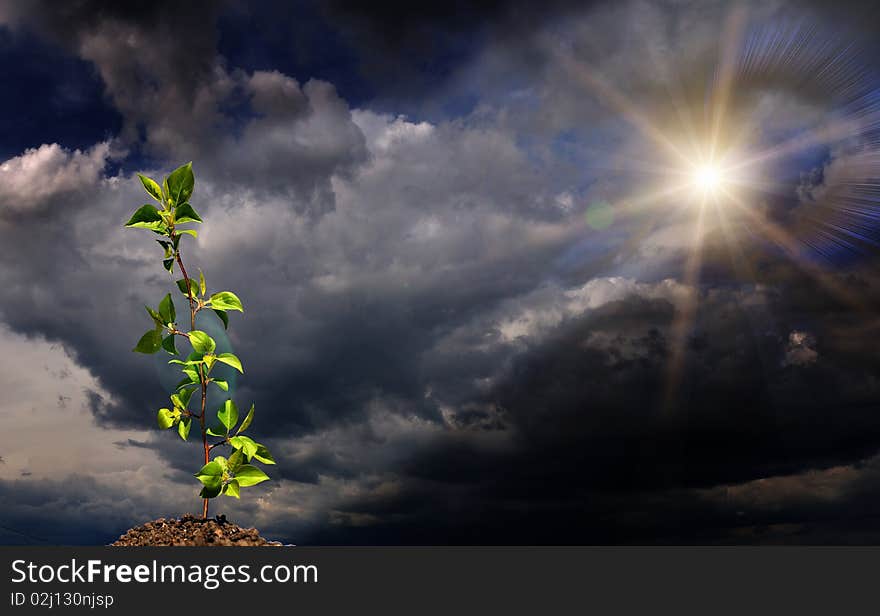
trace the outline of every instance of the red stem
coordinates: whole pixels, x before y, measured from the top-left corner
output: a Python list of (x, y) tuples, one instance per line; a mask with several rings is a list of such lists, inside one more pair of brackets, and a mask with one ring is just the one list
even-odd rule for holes
[[(207, 379), (203, 369), (203, 364), (199, 364), (198, 369), (201, 387), (201, 413), (199, 417), (203, 443), (204, 455), (204, 463), (209, 464), (209, 454), (210, 448), (208, 444), (205, 417), (205, 413), (207, 390)], [(179, 249), (175, 253), (177, 263), (184, 279), (190, 306), (192, 330), (195, 330), (196, 303), (193, 297), (188, 275), (182, 261)], [(207, 519), (208, 515), (209, 499), (204, 497), (203, 502), (203, 518)], [(172, 230), (172, 242), (174, 239), (174, 234)]]

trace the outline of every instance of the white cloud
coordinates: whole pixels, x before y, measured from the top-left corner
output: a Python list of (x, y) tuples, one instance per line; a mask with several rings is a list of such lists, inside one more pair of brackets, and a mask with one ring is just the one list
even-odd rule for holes
[(14, 479), (24, 472), (35, 479), (52, 478), (74, 473), (102, 475), (134, 471), (147, 465), (157, 476), (163, 469), (160, 461), (147, 450), (140, 448), (120, 448), (113, 443), (133, 439), (143, 439), (144, 433), (139, 431), (107, 429), (98, 426), (90, 410), (89, 390), (109, 397), (90, 373), (70, 358), (61, 345), (38, 338), (27, 338), (0, 325), (0, 390), (4, 391), (0, 414), (5, 429), (0, 432), (0, 452), (6, 464), (0, 465), (0, 479)]
[(526, 298), (512, 300), (510, 304), (516, 307), (513, 313), (499, 320), (497, 326), (503, 340), (509, 342), (522, 338), (534, 337), (549, 331), (558, 325), (566, 318), (573, 317), (606, 304), (633, 296), (656, 299), (660, 298), (668, 300), (674, 304), (678, 304), (693, 290), (672, 279), (665, 279), (656, 283), (643, 283), (631, 278), (615, 277), (599, 277), (591, 280), (581, 286), (564, 290), (558, 289), (540, 291)]
[(353, 120), (365, 135), (370, 151), (376, 154), (381, 154), (396, 146), (398, 147), (407, 143), (417, 144), (423, 142), (430, 137), (436, 127), (428, 122), (423, 121), (417, 123), (409, 122), (405, 116), (397, 116), (396, 118), (386, 114), (378, 114), (368, 110), (359, 109), (353, 111)]
[(0, 212), (7, 211), (15, 212), (33, 208), (58, 195), (75, 194), (96, 184), (101, 177), (110, 153), (110, 142), (102, 142), (85, 151), (77, 150), (69, 151), (55, 143), (26, 150), (23, 154), (0, 163)]

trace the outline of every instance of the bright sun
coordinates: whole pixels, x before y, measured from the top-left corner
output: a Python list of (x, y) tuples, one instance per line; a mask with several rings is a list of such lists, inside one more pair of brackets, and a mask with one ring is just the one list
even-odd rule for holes
[(721, 187), (724, 179), (722, 169), (713, 163), (698, 165), (693, 172), (693, 182), (696, 188), (701, 192), (705, 194), (714, 193)]

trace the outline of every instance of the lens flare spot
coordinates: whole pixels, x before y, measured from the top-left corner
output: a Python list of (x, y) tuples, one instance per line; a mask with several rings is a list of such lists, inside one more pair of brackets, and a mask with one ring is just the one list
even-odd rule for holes
[(601, 201), (591, 204), (587, 209), (585, 215), (586, 223), (592, 228), (596, 230), (605, 230), (613, 224), (615, 217), (613, 207), (607, 202)]

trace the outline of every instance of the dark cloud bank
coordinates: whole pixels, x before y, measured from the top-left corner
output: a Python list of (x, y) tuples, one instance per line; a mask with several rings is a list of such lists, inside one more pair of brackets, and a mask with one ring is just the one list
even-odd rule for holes
[[(814, 278), (764, 242), (743, 232), (739, 254), (708, 238), (701, 282), (694, 289), (680, 281), (687, 248), (675, 240), (650, 253), (631, 248), (628, 237), (664, 237), (662, 223), (647, 231), (623, 218), (604, 233), (589, 230), (566, 203), (588, 204), (603, 179), (582, 180), (589, 155), (574, 160), (560, 134), (593, 121), (596, 149), (618, 139), (613, 124), (579, 93), (548, 65), (542, 41), (549, 27), (614, 23), (623, 37), (647, 19), (656, 38), (640, 42), (647, 48), (668, 44), (678, 22), (693, 20), (697, 48), (722, 8), (552, 5), (539, 16), (529, 3), (497, 3), (484, 10), (364, 11), (357, 3), (331, 3), (308, 14), (344, 34), (347, 51), (365, 62), (352, 68), (376, 95), (376, 107), (346, 100), (330, 82), (260, 66), (239, 67), (221, 55), (224, 20), (282, 14), (278, 7), (212, 3), (78, 3), (0, 3), (6, 31), (31, 33), (95, 68), (107, 103), (122, 117), (117, 133), (78, 150), (62, 141), (23, 151), (0, 166), (1, 319), (17, 334), (59, 342), (104, 388), (88, 394), (91, 412), (101, 429), (143, 430), (143, 440), (120, 440), (119, 454), (145, 448), (169, 459), (155, 462), (155, 478), (189, 487), (193, 451), (150, 430), (159, 394), (150, 361), (129, 351), (145, 322), (141, 306), (162, 296), (169, 285), (145, 237), (119, 226), (142, 199), (131, 170), (159, 170), (193, 158), (197, 176), (195, 201), (207, 223), (187, 256), (205, 268), (210, 286), (234, 289), (246, 301), (246, 314), (233, 320), (229, 340), (248, 367), (235, 395), (259, 408), (258, 436), (272, 445), (279, 462), (261, 497), (228, 507), (275, 536), (296, 543), (422, 543), (875, 542), (878, 537), (880, 425), (876, 349), (880, 284), (870, 255)], [(4, 542), (102, 543), (144, 517), (180, 513), (171, 501), (71, 469), (61, 477), (0, 480)], [(485, 75), (525, 57), (528, 92), (508, 99), (499, 82), (487, 79), (484, 104), (439, 120), (437, 98), (455, 99)], [(687, 295), (699, 298), (674, 400), (664, 405), (675, 318)], [(644, 68), (614, 47), (604, 68), (625, 80)], [(424, 110), (431, 123), (387, 113), (399, 98), (401, 109)], [(66, 512), (63, 530), (50, 524), (50, 510)], [(419, 61), (442, 63), (436, 83)], [(442, 53), (421, 49), (424, 41), (441, 41)], [(411, 88), (382, 80), (412, 76)]]

